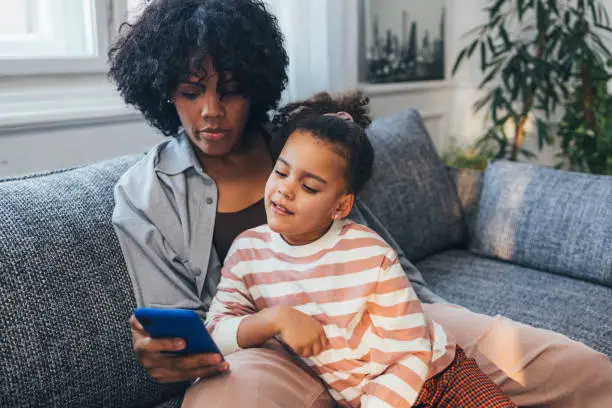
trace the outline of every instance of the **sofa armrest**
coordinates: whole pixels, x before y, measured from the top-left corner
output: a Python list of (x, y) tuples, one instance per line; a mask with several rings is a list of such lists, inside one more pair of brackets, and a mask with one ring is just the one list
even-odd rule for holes
[(455, 186), (462, 208), (469, 238), (468, 243), (473, 235), (473, 229), (475, 225), (479, 204), (481, 191), (483, 186), (483, 179), (484, 173), (478, 170), (462, 168), (447, 167), (448, 173)]

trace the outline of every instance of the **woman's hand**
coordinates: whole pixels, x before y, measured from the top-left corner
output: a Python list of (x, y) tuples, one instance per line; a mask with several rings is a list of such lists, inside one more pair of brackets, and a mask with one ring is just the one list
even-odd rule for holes
[(308, 357), (320, 354), (328, 346), (328, 339), (321, 324), (314, 318), (288, 306), (279, 306), (277, 310), (276, 321), (278, 333), (286, 344), (292, 348), (296, 353), (302, 357)]
[(217, 354), (196, 354), (184, 356), (180, 356), (164, 353), (170, 351), (178, 351), (186, 347), (183, 339), (154, 339), (149, 336), (133, 314), (130, 319), (130, 323), (133, 341), (133, 347), (138, 359), (150, 376), (158, 382), (163, 383), (190, 381), (200, 377), (207, 377), (229, 371), (229, 365), (223, 361), (221, 356)]

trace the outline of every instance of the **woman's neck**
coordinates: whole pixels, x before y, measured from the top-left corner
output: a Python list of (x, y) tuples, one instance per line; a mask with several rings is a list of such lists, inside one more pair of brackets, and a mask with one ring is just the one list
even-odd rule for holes
[(248, 149), (238, 149), (222, 156), (207, 156), (200, 154), (200, 159), (207, 174), (218, 183), (221, 181), (228, 181), (247, 178), (261, 174), (262, 172), (269, 173), (274, 165), (266, 144), (261, 135), (253, 135), (252, 142)]

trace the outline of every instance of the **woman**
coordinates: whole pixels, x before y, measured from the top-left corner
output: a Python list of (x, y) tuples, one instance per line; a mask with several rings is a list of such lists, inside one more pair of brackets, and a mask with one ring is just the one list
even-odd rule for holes
[[(152, 2), (134, 24), (126, 27), (109, 53), (111, 76), (126, 102), (136, 106), (150, 123), (169, 136), (123, 176), (116, 187), (113, 220), (133, 284), (138, 305), (174, 307), (196, 310), (204, 317), (219, 280), (221, 263), (236, 234), (265, 222), (262, 198), (267, 177), (273, 166), (265, 128), (268, 111), (275, 108), (286, 83), (287, 58), (276, 21), (258, 0), (160, 0)], [(445, 328), (492, 379), (520, 406), (590, 407), (610, 406), (612, 385), (612, 368), (608, 358), (563, 336), (505, 320), (496, 320), (448, 304), (426, 305), (426, 313)], [(243, 350), (228, 357), (225, 363), (216, 355), (172, 357), (163, 352), (182, 348), (181, 340), (154, 340), (150, 338), (132, 316), (131, 323), (135, 354), (151, 376), (161, 383), (199, 379), (187, 392), (183, 406), (332, 407), (332, 401), (322, 385), (276, 343), (260, 349)], [(403, 265), (424, 303), (437, 298), (422, 285), (421, 276), (399, 251)], [(360, 203), (355, 216), (358, 222), (370, 225), (392, 245), (398, 247), (373, 215)], [(342, 101), (330, 101), (320, 109), (328, 113), (342, 110)], [(509, 350), (506, 340), (509, 333), (517, 339), (517, 350)]]

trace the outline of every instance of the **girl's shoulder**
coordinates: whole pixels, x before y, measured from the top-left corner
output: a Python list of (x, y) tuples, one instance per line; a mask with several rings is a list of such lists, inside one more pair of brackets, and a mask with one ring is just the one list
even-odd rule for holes
[(339, 235), (346, 240), (354, 240), (362, 247), (378, 247), (381, 255), (390, 258), (394, 258), (397, 256), (395, 251), (392, 246), (388, 243), (375, 231), (369, 227), (349, 219), (343, 221), (344, 224)]

